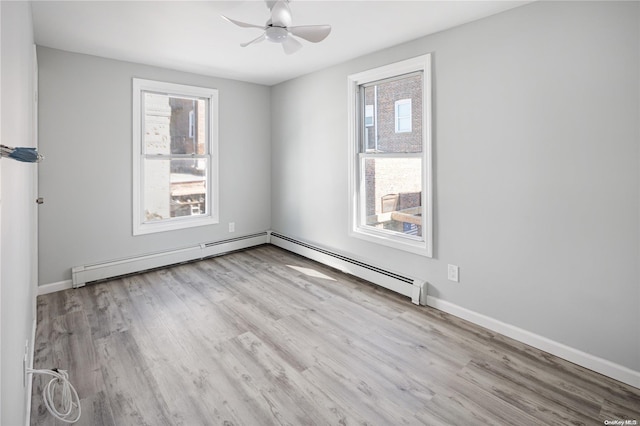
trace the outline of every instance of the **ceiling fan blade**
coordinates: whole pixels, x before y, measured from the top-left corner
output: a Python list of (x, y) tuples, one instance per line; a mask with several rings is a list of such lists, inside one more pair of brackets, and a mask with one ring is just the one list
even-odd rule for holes
[(277, 27), (287, 27), (291, 25), (292, 19), (290, 10), (286, 0), (278, 0), (273, 6), (271, 10), (271, 25)]
[(241, 47), (246, 47), (252, 44), (258, 43), (264, 40), (265, 40), (266, 36), (264, 33), (258, 37), (257, 38), (245, 43), (240, 44)]
[(302, 38), (308, 41), (315, 43), (319, 42), (323, 40), (330, 34), (331, 30), (331, 25), (309, 25), (307, 26), (296, 26), (288, 28), (289, 32), (294, 35)]
[(289, 35), (281, 42), (284, 52), (288, 55), (292, 54), (298, 51), (302, 46), (302, 44), (297, 40), (290, 35)]
[(222, 18), (229, 22), (241, 27), (246, 28), (254, 28), (265, 29), (265, 27), (263, 26), (256, 25), (234, 20), (223, 15), (221, 15)]

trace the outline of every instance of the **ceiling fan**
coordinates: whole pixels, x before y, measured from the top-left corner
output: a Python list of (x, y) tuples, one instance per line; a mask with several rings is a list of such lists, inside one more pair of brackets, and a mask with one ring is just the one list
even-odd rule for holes
[(223, 15), (221, 16), (227, 21), (244, 28), (258, 28), (264, 30), (263, 34), (256, 38), (248, 42), (240, 44), (244, 47), (266, 40), (276, 43), (280, 43), (286, 55), (293, 54), (303, 46), (295, 37), (299, 37), (310, 42), (317, 43), (325, 39), (331, 31), (331, 25), (317, 25), (291, 26), (292, 20), (291, 12), (287, 0), (265, 1), (271, 12), (271, 16), (264, 26), (251, 24), (231, 19)]

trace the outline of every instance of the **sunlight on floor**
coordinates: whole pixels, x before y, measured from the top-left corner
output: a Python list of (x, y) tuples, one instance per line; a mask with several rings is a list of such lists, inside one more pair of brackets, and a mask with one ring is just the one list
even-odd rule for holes
[(286, 265), (289, 267), (305, 274), (311, 277), (321, 278), (333, 281), (335, 281), (336, 280), (331, 277), (326, 275), (313, 269), (302, 267), (290, 265)]

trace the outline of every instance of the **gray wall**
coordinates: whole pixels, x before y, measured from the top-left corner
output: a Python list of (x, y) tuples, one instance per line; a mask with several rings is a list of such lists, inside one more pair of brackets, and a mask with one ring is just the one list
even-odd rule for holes
[[(1, 185), (0, 224), (1, 229), (0, 246), (0, 347), (1, 371), (0, 425), (25, 425), (27, 409), (27, 389), (23, 383), (23, 361), (25, 342), (29, 342), (29, 351), (33, 344), (31, 337), (36, 313), (35, 308), (37, 273), (34, 256), (36, 243), (36, 218), (35, 189), (37, 165), (19, 162), (4, 158), (0, 162)], [(29, 147), (34, 146), (33, 96), (34, 84), (33, 36), (30, 6), (28, 2), (0, 2), (1, 28), (1, 139), (3, 145)]]
[[(39, 225), (40, 285), (71, 279), (70, 267), (145, 254), (267, 230), (270, 226), (270, 88), (265, 86), (203, 76), (38, 47), (40, 90), (39, 117), (40, 147), (46, 158), (40, 169), (40, 193), (46, 200), (41, 207)], [(217, 88), (219, 92), (220, 224), (217, 225), (132, 237), (132, 77)], [(236, 223), (236, 233), (227, 232), (230, 220)]]
[[(272, 228), (282, 233), (365, 258), (377, 265), (428, 280), (430, 295), (640, 372), (639, 199), (639, 3), (633, 2), (538, 2), (367, 56), (275, 86), (272, 90)], [(435, 255), (432, 260), (348, 237), (347, 150), (347, 75), (429, 52), (433, 52), (434, 125)], [(447, 281), (447, 263), (460, 265), (460, 284)]]

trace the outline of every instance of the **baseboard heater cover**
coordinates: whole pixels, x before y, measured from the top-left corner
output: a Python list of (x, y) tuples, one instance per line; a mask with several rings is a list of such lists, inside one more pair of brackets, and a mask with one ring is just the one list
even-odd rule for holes
[(292, 238), (272, 231), (268, 242), (272, 244), (314, 260), (376, 284), (411, 298), (414, 304), (426, 305), (426, 291), (427, 285), (426, 281), (409, 277), (371, 265), (361, 260), (340, 254), (322, 247)]
[(268, 232), (258, 233), (220, 241), (203, 243), (188, 247), (111, 261), (87, 265), (72, 267), (72, 288), (83, 287), (87, 283), (157, 268), (205, 258), (268, 243)]

